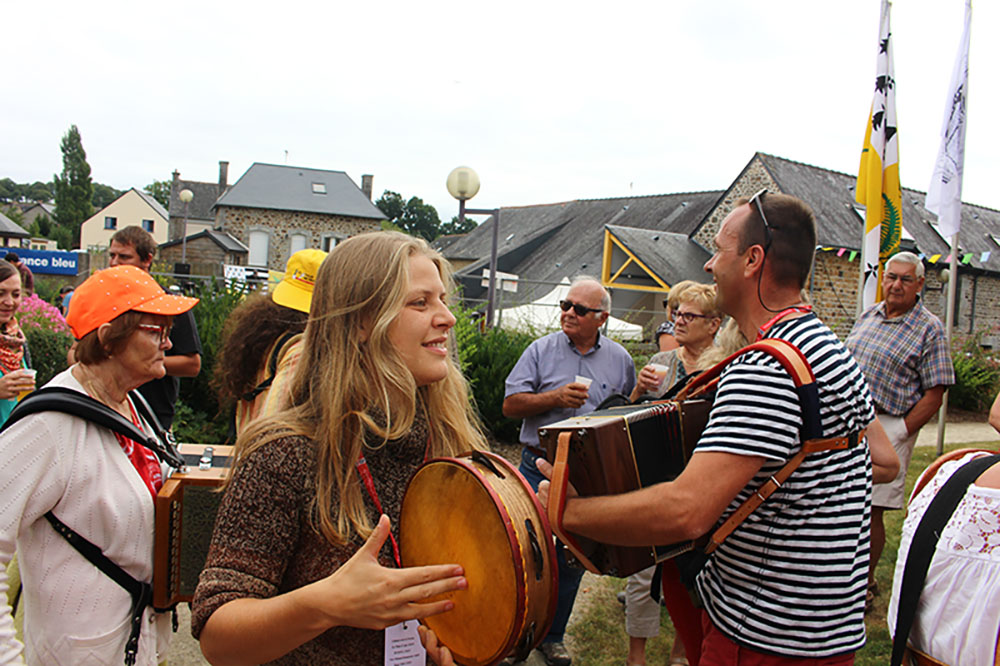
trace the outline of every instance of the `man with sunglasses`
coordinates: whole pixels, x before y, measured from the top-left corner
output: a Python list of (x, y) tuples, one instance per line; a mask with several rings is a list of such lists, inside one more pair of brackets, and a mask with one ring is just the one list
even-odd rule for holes
[[(606, 398), (616, 393), (628, 395), (635, 385), (635, 368), (631, 356), (621, 345), (601, 335), (599, 330), (608, 318), (611, 302), (610, 294), (595, 278), (582, 276), (573, 280), (566, 298), (560, 302), (560, 330), (534, 341), (524, 352), (506, 380), (503, 413), (509, 418), (523, 418), (519, 441), (523, 444), (520, 470), (535, 490), (543, 479), (534, 462), (545, 453), (539, 448), (538, 428), (549, 424), (593, 411)], [(582, 574), (582, 569), (567, 567), (561, 546), (556, 554), (559, 567), (559, 597), (555, 618), (549, 633), (539, 648), (549, 665), (568, 666), (572, 659), (563, 644), (563, 637)], [(590, 379), (589, 386), (577, 378)]]
[(901, 509), (905, 502), (904, 489), (906, 473), (919, 431), (941, 406), (945, 389), (956, 382), (945, 330), (940, 320), (919, 301), (924, 282), (924, 265), (914, 253), (900, 251), (886, 262), (882, 280), (883, 300), (864, 311), (847, 337), (847, 346), (861, 367), (870, 388), (880, 420), (900, 460), (900, 470), (892, 482), (875, 486), (873, 490), (871, 528), (871, 553), (867, 610), (871, 605), (877, 592), (874, 582), (874, 572), (885, 544), (884, 511)]
[[(690, 658), (700, 650), (701, 666), (732, 664), (799, 664), (848, 665), (865, 641), (863, 612), (868, 554), (871, 464), (865, 431), (876, 417), (862, 374), (846, 348), (800, 299), (811, 270), (816, 234), (813, 213), (804, 202), (788, 195), (763, 193), (737, 201), (714, 238), (714, 254), (705, 266), (716, 282), (718, 307), (733, 318), (746, 339), (781, 338), (800, 349), (815, 374), (818, 401), (802, 404), (791, 375), (769, 354), (751, 350), (736, 358), (721, 374), (709, 420), (684, 471), (674, 480), (622, 495), (568, 499), (562, 521), (565, 530), (606, 543), (634, 546), (677, 543), (713, 533), (802, 449), (805, 419), (818, 417), (824, 438), (842, 438), (843, 448), (811, 453), (745, 521), (739, 523), (709, 556), (694, 582), (704, 607), (700, 617), (701, 636), (696, 624), (682, 635)], [(548, 484), (541, 484), (539, 496), (547, 504)], [(547, 475), (551, 467), (540, 461), (539, 466)]]

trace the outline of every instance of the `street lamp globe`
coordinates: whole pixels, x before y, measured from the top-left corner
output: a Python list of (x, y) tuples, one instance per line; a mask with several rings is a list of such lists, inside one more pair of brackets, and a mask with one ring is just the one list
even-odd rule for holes
[(480, 181), (478, 175), (471, 167), (461, 166), (452, 170), (447, 177), (446, 186), (449, 193), (456, 199), (460, 201), (464, 201), (473, 198), (478, 192), (480, 188)]
[(194, 194), (190, 189), (185, 188), (180, 191), (179, 197), (182, 202), (186, 204), (193, 200)]

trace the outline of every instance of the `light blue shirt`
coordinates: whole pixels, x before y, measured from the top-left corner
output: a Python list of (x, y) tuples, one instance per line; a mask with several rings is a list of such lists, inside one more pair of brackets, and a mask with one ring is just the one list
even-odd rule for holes
[(599, 334), (594, 347), (585, 354), (579, 352), (564, 332), (557, 331), (532, 342), (524, 352), (505, 381), (505, 398), (518, 393), (543, 393), (573, 382), (578, 375), (591, 378), (593, 382), (589, 388), (587, 401), (579, 409), (557, 408), (523, 419), (519, 440), (526, 445), (539, 446), (538, 428), (562, 420), (591, 412), (610, 395), (618, 393), (628, 396), (635, 386), (636, 378), (634, 362), (628, 352), (618, 343)]

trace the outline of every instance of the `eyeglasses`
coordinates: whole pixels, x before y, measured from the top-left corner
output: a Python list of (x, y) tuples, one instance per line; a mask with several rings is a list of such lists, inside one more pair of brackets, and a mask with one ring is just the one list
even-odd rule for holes
[(764, 251), (766, 252), (770, 247), (772, 240), (772, 227), (768, 222), (763, 210), (762, 203), (763, 196), (769, 192), (766, 187), (752, 196), (749, 203), (756, 205), (758, 211), (764, 226), (765, 238)]
[(172, 325), (163, 325), (137, 324), (138, 329), (155, 333), (158, 335), (160, 344), (165, 343), (169, 338), (170, 332), (171, 334)]
[(682, 321), (686, 324), (690, 324), (696, 319), (704, 319), (713, 318), (711, 315), (699, 314), (692, 312), (676, 312), (674, 316), (675, 320)]
[(561, 300), (559, 303), (561, 310), (565, 312), (570, 310), (571, 307), (576, 315), (581, 317), (585, 316), (590, 312), (599, 313), (604, 311), (600, 308), (590, 308), (581, 304), (566, 300)]

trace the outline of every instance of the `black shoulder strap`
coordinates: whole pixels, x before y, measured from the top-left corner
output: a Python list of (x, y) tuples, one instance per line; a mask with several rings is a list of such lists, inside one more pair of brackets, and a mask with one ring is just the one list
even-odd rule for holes
[(252, 401), (261, 393), (270, 387), (276, 375), (277, 366), (283, 349), (288, 342), (293, 338), (301, 334), (301, 332), (287, 332), (280, 336), (277, 340), (268, 359), (268, 364), (267, 368), (268, 374), (266, 378), (255, 387), (241, 396), (241, 399), (248, 402)]
[[(100, 425), (142, 444), (154, 452), (160, 459), (174, 467), (180, 468), (184, 465), (184, 461), (173, 447), (171, 442), (164, 443), (157, 437), (150, 436), (114, 410), (87, 395), (65, 387), (46, 387), (37, 390), (19, 402), (6, 422), (0, 428), (0, 433), (24, 417), (38, 412), (53, 411), (69, 414)], [(131, 392), (132, 397), (139, 410), (145, 409), (149, 413), (144, 416), (153, 414), (144, 400), (135, 400), (136, 392)], [(155, 428), (158, 424), (153, 415), (151, 423)]]
[(124, 663), (128, 666), (134, 665), (137, 655), (142, 616), (145, 608), (152, 603), (152, 586), (148, 583), (138, 581), (105, 555), (100, 548), (63, 523), (49, 510), (44, 516), (57, 533), (85, 558), (116, 583), (128, 592), (132, 600), (132, 605), (130, 613), (131, 623), (130, 635), (126, 644)]
[(918, 602), (924, 587), (926, 576), (942, 531), (944, 527), (965, 495), (968, 488), (980, 475), (993, 465), (1000, 461), (1000, 454), (978, 458), (962, 466), (945, 482), (927, 508), (914, 533), (905, 564), (897, 605), (898, 611), (893, 639), (892, 666), (900, 666), (909, 635), (915, 616)]

